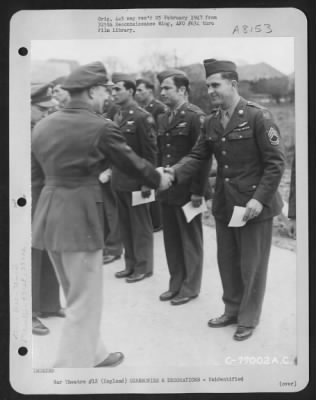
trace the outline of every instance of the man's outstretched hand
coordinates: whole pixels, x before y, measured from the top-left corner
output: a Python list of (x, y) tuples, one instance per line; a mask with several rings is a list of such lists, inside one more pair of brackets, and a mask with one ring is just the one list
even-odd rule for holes
[(175, 179), (174, 172), (171, 168), (167, 168), (159, 167), (155, 169), (159, 172), (161, 178), (159, 188), (160, 191), (166, 190), (171, 187), (174, 180)]

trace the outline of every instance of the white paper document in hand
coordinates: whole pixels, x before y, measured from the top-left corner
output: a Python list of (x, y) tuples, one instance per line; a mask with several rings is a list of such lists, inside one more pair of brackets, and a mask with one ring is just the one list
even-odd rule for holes
[(243, 220), (243, 217), (245, 213), (246, 209), (245, 207), (235, 206), (234, 207), (233, 214), (230, 221), (228, 225), (230, 227), (241, 227), (245, 225), (246, 223), (247, 222)]
[(197, 215), (206, 211), (207, 209), (205, 200), (203, 197), (201, 205), (198, 207), (193, 207), (192, 203), (191, 201), (184, 205), (182, 208), (184, 212), (186, 219), (188, 223), (192, 221), (196, 215)]
[(155, 191), (152, 189), (150, 192), (150, 196), (146, 198), (142, 197), (141, 192), (142, 191), (136, 191), (132, 192), (132, 206), (136, 206), (142, 204), (149, 203), (155, 201)]

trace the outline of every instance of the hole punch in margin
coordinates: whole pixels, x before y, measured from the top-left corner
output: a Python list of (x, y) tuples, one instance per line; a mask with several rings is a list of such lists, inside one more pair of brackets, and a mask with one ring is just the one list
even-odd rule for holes
[(19, 55), (24, 56), (26, 56), (28, 53), (28, 49), (25, 47), (20, 47), (18, 50)]
[(25, 206), (27, 202), (25, 198), (24, 197), (20, 197), (19, 199), (18, 197), (17, 203), (20, 207), (24, 207)]
[(25, 356), (28, 352), (28, 349), (25, 347), (20, 347), (18, 350), (18, 354), (21, 356)]

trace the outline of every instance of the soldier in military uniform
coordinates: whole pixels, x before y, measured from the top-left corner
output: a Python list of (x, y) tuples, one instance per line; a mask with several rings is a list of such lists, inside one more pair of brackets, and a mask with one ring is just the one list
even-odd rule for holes
[[(132, 177), (127, 174), (120, 171), (117, 166), (112, 169), (112, 186), (115, 190), (117, 195), (118, 203), (121, 237), (125, 251), (125, 269), (114, 274), (118, 278), (126, 278), (127, 283), (132, 283), (140, 281), (153, 274), (153, 229), (148, 204), (143, 204), (132, 207), (132, 192), (141, 190), (143, 197), (147, 197), (150, 192), (146, 186), (143, 186), (141, 181)], [(136, 85), (135, 81), (129, 76), (125, 74), (115, 73), (112, 77), (114, 84), (112, 91), (114, 100), (120, 107), (120, 111), (114, 116), (114, 120), (118, 125), (129, 146), (140, 156), (144, 158), (153, 164), (156, 164), (156, 156), (157, 152), (155, 126), (153, 118), (150, 113), (139, 107), (134, 100)]]
[[(218, 107), (205, 119), (201, 137), (191, 153), (169, 171), (174, 173), (178, 184), (184, 182), (194, 174), (202, 161), (210, 158), (214, 152), (218, 165), (216, 187), (213, 202), (213, 213), (215, 217), (218, 252), (218, 262), (223, 288), (223, 299), (225, 306), (225, 312), (221, 317), (209, 320), (208, 325), (213, 328), (226, 326), (235, 323), (239, 324), (233, 338), (238, 341), (248, 339), (259, 322), (265, 290), (267, 270), (272, 236), (272, 219), (282, 210), (282, 200), (277, 190), (284, 168), (284, 157), (279, 130), (270, 112), (258, 105), (241, 98), (238, 93), (238, 77), (235, 64), (229, 61), (217, 61), (212, 59), (204, 61), (208, 90), (213, 105)], [(244, 220), (246, 225), (239, 227), (228, 227), (235, 206), (245, 207)]]
[(160, 101), (154, 97), (154, 84), (147, 79), (141, 78), (136, 80), (136, 95), (135, 97), (140, 106), (146, 110), (151, 113), (157, 123), (158, 116), (163, 113), (167, 112), (167, 106)]
[(56, 100), (57, 104), (57, 109), (59, 109), (64, 108), (69, 101), (70, 99), (69, 93), (64, 89), (63, 90), (62, 85), (65, 81), (67, 76), (62, 76), (57, 78), (51, 83), (52, 87), (52, 97)]
[[(185, 304), (199, 295), (201, 284), (203, 261), (203, 240), (201, 215), (196, 216), (190, 223), (186, 221), (182, 206), (191, 201), (194, 207), (200, 206), (206, 190), (209, 167), (209, 163), (205, 162), (192, 179), (185, 183), (171, 188), (159, 196), (162, 206), (164, 243), (170, 276), (169, 287), (167, 291), (161, 294), (160, 301), (166, 301), (171, 300), (171, 305), (178, 305)], [(179, 70), (166, 70), (157, 75), (160, 83), (161, 97), (165, 104), (169, 107), (170, 111), (158, 116), (158, 164), (166, 168), (170, 167), (191, 151), (200, 133), (200, 129), (204, 116), (203, 111), (197, 112), (195, 107), (186, 101), (186, 95), (189, 89), (189, 80), (185, 73)]]
[[(44, 251), (32, 248), (32, 330), (33, 334), (41, 335), (45, 335), (49, 333), (48, 327), (42, 323), (39, 318), (43, 318), (51, 316), (65, 317), (64, 311), (61, 307), (60, 300), (59, 284), (53, 267), (46, 251)], [(49, 110), (55, 106), (49, 93), (49, 84), (38, 84), (31, 87), (31, 126), (32, 134), (35, 126), (38, 122), (49, 114)], [(33, 154), (31, 155), (32, 167), (32, 215), (33, 217), (41, 190), (43, 186), (43, 176), (36, 173), (36, 168), (33, 168), (34, 164)]]
[(109, 353), (103, 343), (100, 330), (103, 303), (102, 254), (104, 243), (104, 208), (102, 194), (98, 179), (100, 168), (109, 162), (153, 188), (170, 186), (170, 180), (163, 173), (155, 171), (149, 162), (137, 156), (127, 144), (116, 125), (112, 121), (104, 119), (101, 115), (104, 101), (107, 97), (106, 87), (109, 83), (106, 71), (102, 63), (96, 62), (78, 68), (71, 73), (63, 85), (64, 89), (69, 91), (71, 99), (65, 108), (52, 114), (38, 123), (33, 130), (32, 149), (35, 160), (34, 167), (37, 173), (45, 178), (45, 184), (41, 192), (33, 219), (33, 247), (48, 250), (66, 298), (67, 313), (61, 334), (55, 367), (106, 367), (118, 365), (125, 357), (121, 352)]
[[(135, 97), (139, 105), (147, 111), (151, 113), (154, 118), (156, 123), (159, 115), (167, 111), (167, 106), (160, 101), (154, 97), (154, 84), (147, 79), (141, 78), (136, 80), (136, 93)], [(154, 232), (160, 231), (162, 228), (162, 222), (161, 207), (159, 201), (154, 202), (150, 203), (150, 210)]]

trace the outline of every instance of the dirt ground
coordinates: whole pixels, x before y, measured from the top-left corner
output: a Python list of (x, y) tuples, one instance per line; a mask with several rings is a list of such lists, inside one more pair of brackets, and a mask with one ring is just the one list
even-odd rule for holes
[[(115, 278), (114, 273), (124, 267), (123, 258), (104, 266), (104, 308), (102, 322), (102, 330), (105, 343), (110, 351), (123, 351), (127, 359), (114, 371), (129, 375), (136, 376), (140, 369), (147, 377), (162, 374), (165, 368), (178, 368), (179, 373), (189, 367), (198, 373), (201, 368), (210, 369), (227, 366), (229, 356), (236, 359), (246, 356), (287, 358), (291, 364), (295, 363), (296, 351), (296, 254), (292, 251), (272, 245), (267, 287), (261, 322), (252, 337), (244, 342), (236, 342), (232, 338), (236, 326), (231, 326), (220, 329), (212, 329), (207, 326), (209, 318), (221, 315), (223, 311), (222, 290), (216, 259), (216, 241), (214, 228), (204, 225), (204, 269), (200, 296), (187, 304), (173, 307), (169, 302), (159, 302), (159, 295), (168, 288), (169, 277), (164, 250), (162, 232), (154, 233), (154, 251), (155, 269), (153, 277), (134, 284), (127, 284), (124, 280)], [(42, 321), (50, 328), (51, 332), (48, 336), (33, 336), (33, 348), (32, 357), (34, 367), (43, 368), (52, 367), (61, 331), (62, 318), (50, 318)]]

